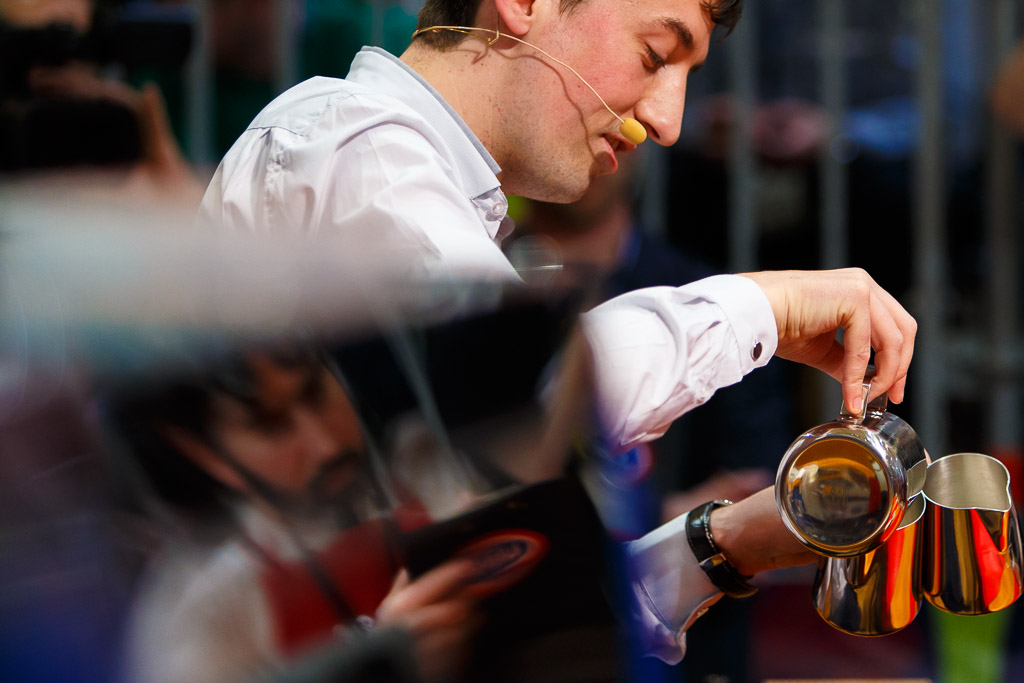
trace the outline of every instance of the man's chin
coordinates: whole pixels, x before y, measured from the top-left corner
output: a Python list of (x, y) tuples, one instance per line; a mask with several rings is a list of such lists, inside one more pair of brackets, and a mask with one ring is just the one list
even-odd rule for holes
[(291, 499), (283, 505), (277, 506), (286, 516), (298, 521), (320, 524), (336, 525), (340, 528), (348, 527), (355, 523), (353, 498), (358, 495), (355, 491), (346, 490), (330, 495), (307, 495)]
[(553, 194), (557, 194), (556, 198), (545, 200), (554, 203), (569, 204), (577, 202), (586, 196), (591, 187), (597, 178), (604, 174), (600, 172), (600, 167), (595, 163), (590, 169), (586, 177), (581, 176), (569, 182), (563, 183)]

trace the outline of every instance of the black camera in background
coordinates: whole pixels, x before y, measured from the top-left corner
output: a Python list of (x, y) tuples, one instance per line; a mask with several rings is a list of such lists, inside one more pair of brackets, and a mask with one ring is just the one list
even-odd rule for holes
[(24, 28), (0, 23), (0, 171), (8, 172), (80, 165), (124, 164), (137, 161), (143, 149), (140, 127), (135, 115), (127, 106), (114, 100), (65, 96), (58, 93), (35, 93), (30, 86), (29, 73), (34, 67), (57, 67), (74, 62), (90, 63), (100, 68), (112, 68), (127, 76), (137, 69), (154, 67), (180, 68), (188, 58), (193, 41), (194, 9), (187, 6), (163, 5), (147, 2), (129, 2), (122, 4), (103, 4), (98, 7), (90, 31), (82, 35), (69, 25), (55, 24), (39, 28)]

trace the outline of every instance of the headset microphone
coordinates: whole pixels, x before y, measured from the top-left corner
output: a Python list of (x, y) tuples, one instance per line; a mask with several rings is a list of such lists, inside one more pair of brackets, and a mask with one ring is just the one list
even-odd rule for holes
[(474, 35), (474, 32), (485, 33), (494, 37), (487, 40), (487, 45), (493, 45), (499, 38), (504, 37), (526, 45), (569, 70), (589, 88), (603, 105), (620, 123), (619, 132), (631, 143), (638, 145), (645, 141), (647, 137), (646, 128), (635, 119), (630, 117), (624, 119), (611, 109), (600, 95), (575, 69), (536, 46), (515, 36), (500, 32), (496, 29), (492, 30), (475, 27), (453, 26), (432, 26), (416, 30), (412, 35), (413, 39), (420, 34), (429, 31), (435, 32), (446, 30)]

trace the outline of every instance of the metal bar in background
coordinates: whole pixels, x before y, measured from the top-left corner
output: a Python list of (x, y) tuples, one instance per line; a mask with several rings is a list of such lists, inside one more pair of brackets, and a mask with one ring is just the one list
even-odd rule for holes
[[(818, 0), (819, 94), (826, 116), (827, 139), (819, 153), (819, 169), (822, 181), (819, 217), (821, 238), (819, 261), (821, 268), (832, 269), (849, 266), (848, 231), (848, 176), (846, 163), (839, 158), (844, 137), (844, 123), (847, 84), (845, 60), (844, 0)], [(823, 373), (817, 373), (818, 419), (822, 423), (834, 419), (842, 400), (841, 385)]]
[(757, 228), (756, 215), (757, 167), (752, 143), (754, 109), (756, 105), (756, 71), (758, 7), (759, 0), (748, 0), (744, 8), (743, 19), (738, 23), (730, 40), (730, 77), (732, 84), (733, 110), (733, 126), (730, 154), (729, 223), (729, 264), (732, 272), (747, 272), (755, 269), (757, 261)]
[[(1020, 368), (1016, 365), (1015, 350), (1019, 345), (1020, 314), (1017, 297), (1020, 249), (1016, 211), (1016, 147), (1010, 134), (999, 122), (993, 121), (988, 142), (986, 175), (987, 187), (986, 241), (988, 245), (989, 265), (986, 285), (988, 304), (988, 357), (991, 362), (984, 375), (987, 380), (986, 412), (989, 417), (985, 435), (988, 447), (996, 449), (1020, 448), (1022, 444), (1020, 418), (1024, 411), (1020, 393)], [(1016, 0), (993, 0), (991, 8), (992, 63), (997, 67), (1011, 52), (1016, 40)]]
[(370, 45), (379, 46), (384, 46), (386, 18), (387, 11), (390, 4), (388, 0), (370, 0), (371, 20), (370, 41)]
[(912, 312), (919, 324), (914, 363), (910, 375), (913, 392), (913, 423), (927, 449), (936, 457), (948, 453), (949, 436), (945, 421), (947, 378), (945, 332), (945, 301), (948, 290), (945, 262), (946, 218), (946, 189), (943, 138), (942, 28), (943, 0), (915, 0), (915, 21), (919, 52), (916, 85), (919, 114), (919, 136), (913, 171), (913, 238), (912, 261), (913, 279)]
[(192, 164), (198, 167), (207, 166), (214, 162), (213, 156), (213, 128), (214, 114), (211, 36), (209, 0), (194, 0), (195, 12), (195, 29), (192, 48), (187, 69), (186, 116), (188, 135), (188, 155)]
[(275, 34), (275, 58), (276, 62), (275, 79), (275, 86), (278, 93), (283, 92), (294, 85), (298, 79), (298, 53), (297, 36), (298, 24), (297, 19), (298, 9), (295, 0), (276, 0), (275, 4), (277, 24)]
[(846, 101), (846, 85), (844, 55), (845, 42), (843, 0), (818, 0), (820, 28), (819, 91), (827, 118), (828, 144), (822, 146), (819, 159), (822, 181), (822, 195), (820, 213), (822, 243), (820, 255), (821, 267), (829, 269), (845, 267), (849, 264), (848, 241), (848, 177), (846, 163), (839, 158), (844, 137), (844, 120)]

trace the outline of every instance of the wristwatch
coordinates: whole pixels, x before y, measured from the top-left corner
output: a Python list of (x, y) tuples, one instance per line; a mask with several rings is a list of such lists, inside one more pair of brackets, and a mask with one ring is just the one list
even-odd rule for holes
[(713, 500), (699, 506), (688, 513), (686, 524), (686, 535), (690, 546), (701, 568), (716, 587), (727, 595), (737, 598), (749, 597), (757, 592), (757, 588), (747, 582), (748, 577), (741, 575), (715, 543), (710, 526), (710, 517), (713, 510), (732, 504), (730, 500)]

